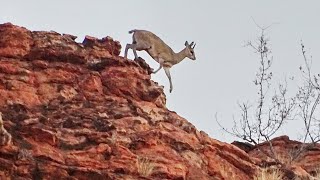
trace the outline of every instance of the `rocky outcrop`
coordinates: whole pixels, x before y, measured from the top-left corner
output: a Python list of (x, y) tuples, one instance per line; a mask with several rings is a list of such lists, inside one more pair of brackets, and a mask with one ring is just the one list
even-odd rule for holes
[(87, 36), (82, 43), (75, 42), (75, 36), (53, 32), (31, 31), (8, 23), (0, 25), (0, 110), (3, 114), (4, 128), (13, 136), (10, 144), (0, 146), (0, 179), (187, 179), (191, 180), (222, 179), (251, 179), (257, 171), (256, 159), (252, 158), (245, 152), (235, 146), (212, 139), (205, 133), (197, 130), (194, 126), (174, 112), (167, 109), (165, 95), (161, 86), (151, 80), (150, 76), (151, 68), (141, 59), (135, 61), (126, 59), (119, 56), (121, 48), (120, 43), (108, 37), (101, 39)]
[[(271, 142), (278, 160), (282, 163), (282, 168), (286, 173), (287, 177), (294, 179), (295, 175), (296, 176), (304, 177), (305, 179), (309, 179), (310, 175), (314, 175), (319, 172), (320, 168), (320, 144), (312, 144), (297, 142), (299, 141), (290, 140), (288, 136), (281, 136), (271, 140)], [(271, 154), (270, 149), (269, 143), (265, 142), (253, 147), (249, 150), (245, 148), (250, 156), (258, 159), (258, 163), (260, 167), (267, 166), (278, 165), (275, 161), (264, 154), (261, 150), (270, 154)], [(238, 147), (242, 148), (244, 147), (235, 142)]]

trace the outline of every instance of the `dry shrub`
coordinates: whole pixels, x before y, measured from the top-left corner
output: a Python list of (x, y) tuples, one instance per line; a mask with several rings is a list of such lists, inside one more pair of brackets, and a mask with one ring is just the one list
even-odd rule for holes
[(151, 160), (145, 157), (138, 157), (137, 162), (137, 166), (138, 172), (141, 176), (146, 177), (150, 176), (153, 172), (155, 165)]
[(255, 178), (254, 176), (254, 180), (282, 180), (284, 176), (283, 172), (278, 168), (265, 168), (261, 169), (261, 170)]

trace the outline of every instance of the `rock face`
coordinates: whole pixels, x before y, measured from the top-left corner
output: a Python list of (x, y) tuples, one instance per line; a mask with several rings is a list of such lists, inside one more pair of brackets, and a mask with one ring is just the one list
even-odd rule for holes
[(126, 59), (119, 56), (121, 48), (120, 43), (108, 37), (101, 39), (87, 36), (82, 44), (75, 42), (75, 36), (53, 32), (33, 31), (7, 23), (0, 25), (0, 109), (2, 113), (4, 128), (13, 137), (10, 144), (0, 146), (0, 179), (186, 179), (190, 180), (223, 179), (252, 179), (257, 170), (256, 159), (250, 158), (248, 154), (235, 146), (209, 138), (204, 132), (200, 132), (186, 120), (166, 108), (166, 100), (163, 88), (151, 80), (149, 66), (141, 59), (135, 61)]

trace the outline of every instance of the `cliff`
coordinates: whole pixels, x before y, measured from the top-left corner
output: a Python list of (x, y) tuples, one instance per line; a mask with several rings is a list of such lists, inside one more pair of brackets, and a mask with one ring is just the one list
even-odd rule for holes
[[(121, 49), (120, 43), (109, 37), (99, 39), (94, 37), (86, 36), (82, 43), (75, 42), (76, 36), (54, 32), (34, 31), (7, 23), (0, 25), (0, 113), (0, 169), (0, 179), (121, 179), (186, 179), (190, 180), (229, 179), (245, 180), (252, 179), (259, 172), (261, 167), (274, 164), (272, 160), (265, 157), (255, 147), (241, 143), (228, 144), (211, 138), (205, 133), (196, 129), (192, 124), (172, 111), (166, 108), (166, 97), (161, 86), (151, 80), (151, 69), (143, 59), (131, 60), (119, 56)], [(320, 155), (318, 148), (309, 149), (295, 164), (288, 166), (288, 177), (294, 173), (304, 175), (314, 172), (314, 168), (319, 165)], [(277, 138), (275, 147), (277, 151), (285, 153), (297, 143), (286, 138)], [(260, 148), (269, 149), (265, 144), (260, 144)]]
[(141, 59), (135, 61), (126, 59), (119, 56), (121, 48), (121, 44), (109, 37), (98, 39), (87, 35), (82, 43), (75, 42), (76, 36), (53, 32), (33, 31), (7, 23), (0, 25), (0, 109), (2, 113), (4, 127), (12, 137), (12, 142), (5, 145), (0, 146), (0, 179), (191, 179), (227, 179), (233, 177), (240, 179), (251, 179), (258, 168), (248, 154), (235, 146), (212, 139), (206, 134), (197, 130), (192, 124), (172, 111), (166, 108), (166, 100), (163, 88), (151, 80), (150, 76), (151, 68)]

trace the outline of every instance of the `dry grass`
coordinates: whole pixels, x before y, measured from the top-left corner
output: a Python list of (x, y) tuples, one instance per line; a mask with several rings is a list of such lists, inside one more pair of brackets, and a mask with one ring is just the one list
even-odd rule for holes
[(291, 154), (289, 153), (287, 154), (278, 154), (276, 155), (276, 159), (280, 161), (280, 162), (286, 166), (290, 166), (293, 161), (293, 158)]
[(284, 175), (282, 171), (280, 169), (276, 168), (264, 168), (266, 169), (262, 169), (260, 173), (255, 177), (254, 176), (254, 180), (282, 180)]
[(141, 176), (146, 177), (150, 176), (152, 174), (155, 167), (155, 164), (149, 159), (145, 157), (138, 157), (137, 162), (137, 166), (138, 172)]
[(316, 172), (315, 176), (313, 176), (316, 180), (320, 180), (320, 166), (316, 171)]

